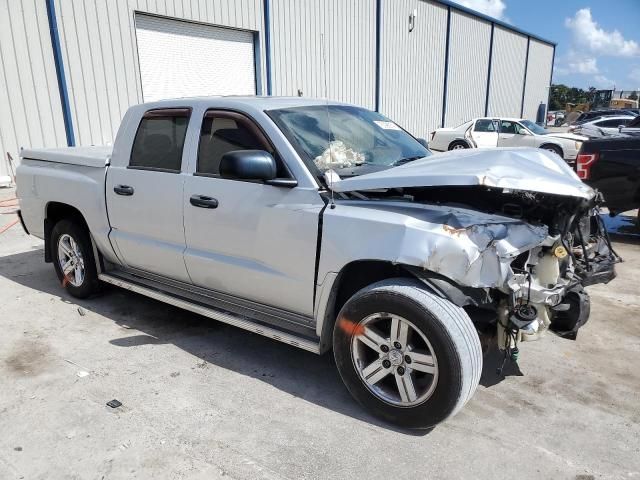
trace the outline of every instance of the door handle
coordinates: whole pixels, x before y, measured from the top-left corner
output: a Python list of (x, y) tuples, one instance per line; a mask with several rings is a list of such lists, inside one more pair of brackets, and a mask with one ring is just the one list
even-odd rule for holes
[(218, 200), (209, 196), (199, 195), (195, 194), (190, 197), (190, 202), (192, 206), (203, 208), (213, 209), (218, 207)]
[(131, 196), (135, 193), (133, 187), (126, 185), (116, 185), (114, 188), (114, 192), (119, 195), (126, 196)]

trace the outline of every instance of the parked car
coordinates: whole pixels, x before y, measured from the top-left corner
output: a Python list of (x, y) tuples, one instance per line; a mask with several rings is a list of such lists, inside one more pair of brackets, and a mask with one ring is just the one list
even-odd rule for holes
[(514, 147), (536, 147), (555, 153), (569, 162), (574, 161), (582, 141), (587, 138), (569, 133), (552, 133), (531, 121), (522, 119), (485, 117), (472, 120), (464, 123), (454, 128), (441, 128), (431, 132), (430, 149), (436, 151), (442, 151), (473, 148)]
[[(582, 286), (611, 280), (616, 258), (607, 247), (600, 227), (588, 229), (598, 198), (558, 156), (542, 150), (461, 151), (433, 157), (420, 142), (384, 116), (359, 107), (299, 98), (207, 97), (156, 102), (131, 107), (124, 117), (113, 146), (23, 150), (16, 178), (25, 230), (45, 241), (45, 261), (51, 262), (62, 285), (71, 296), (85, 298), (97, 292), (103, 281), (318, 354), (333, 350), (340, 375), (351, 394), (374, 414), (402, 426), (428, 428), (458, 412), (473, 394), (481, 376), (483, 359), (478, 329), (496, 337), (506, 357), (516, 358), (518, 341), (536, 338), (549, 327), (571, 339), (589, 317), (589, 298)], [(598, 261), (600, 270), (586, 269)], [(582, 244), (583, 254), (571, 253)]]
[(547, 125), (551, 124), (555, 126), (560, 126), (563, 122), (564, 124), (565, 112), (563, 111), (549, 111), (547, 114), (547, 119), (546, 123)]
[(627, 116), (611, 116), (601, 117), (579, 124), (573, 126), (569, 128), (570, 132), (592, 138), (604, 137), (617, 134), (620, 132), (620, 127), (624, 127), (636, 118), (635, 116), (625, 115)]
[(570, 126), (580, 124), (600, 117), (613, 116), (617, 116), (629, 114), (631, 115), (632, 113), (627, 111), (623, 111), (619, 109), (603, 109), (601, 110), (593, 110), (586, 112), (582, 113), (572, 121), (569, 124)]
[(636, 118), (623, 127), (618, 128), (618, 132), (625, 135), (630, 136), (640, 136), (640, 117), (636, 117)]
[[(640, 137), (630, 136), (615, 137), (594, 139), (583, 143), (576, 162), (576, 173), (583, 181), (603, 194), (606, 205), (612, 215), (635, 209), (640, 207)], [(640, 224), (640, 215), (638, 219)]]

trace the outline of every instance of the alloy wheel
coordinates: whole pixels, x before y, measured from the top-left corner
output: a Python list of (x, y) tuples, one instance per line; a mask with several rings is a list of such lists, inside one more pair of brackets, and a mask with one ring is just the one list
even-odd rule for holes
[(354, 366), (364, 384), (376, 397), (389, 404), (404, 407), (414, 406), (424, 402), (433, 394), (438, 380), (438, 368), (437, 359), (429, 340), (414, 324), (402, 317), (391, 313), (375, 313), (364, 318), (357, 326), (351, 341), (351, 353)]
[(85, 271), (84, 260), (78, 243), (68, 234), (62, 234), (58, 240), (58, 261), (62, 272), (66, 280), (73, 286), (78, 287), (82, 285), (85, 277)]

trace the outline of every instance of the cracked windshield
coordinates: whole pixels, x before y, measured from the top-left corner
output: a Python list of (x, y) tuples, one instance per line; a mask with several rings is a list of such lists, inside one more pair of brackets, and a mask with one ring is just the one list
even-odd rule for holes
[(268, 112), (302, 155), (312, 162), (323, 173), (332, 170), (342, 178), (383, 170), (431, 155), (430, 151), (417, 140), (393, 122), (378, 113), (352, 106), (334, 105), (316, 105), (275, 110)]

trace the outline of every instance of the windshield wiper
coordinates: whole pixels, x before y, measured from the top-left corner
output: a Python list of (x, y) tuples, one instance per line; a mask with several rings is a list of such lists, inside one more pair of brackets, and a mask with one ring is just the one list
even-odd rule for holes
[(400, 159), (396, 161), (391, 165), (393, 166), (398, 166), (413, 161), (424, 158), (426, 157), (422, 156), (415, 156), (413, 157), (408, 157)]

